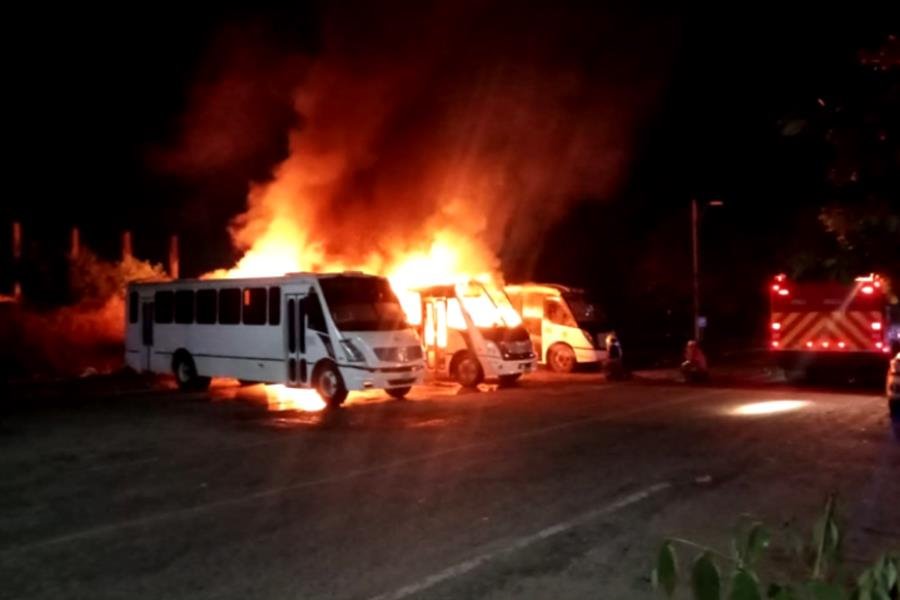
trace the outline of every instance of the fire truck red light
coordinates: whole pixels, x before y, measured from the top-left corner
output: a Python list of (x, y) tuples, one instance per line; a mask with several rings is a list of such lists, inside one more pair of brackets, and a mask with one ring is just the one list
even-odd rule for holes
[(779, 343), (777, 340), (773, 340), (771, 343), (771, 345), (774, 349), (775, 348), (779, 347), (780, 344)]
[(771, 325), (771, 329), (775, 331), (779, 331), (781, 328), (781, 323), (779, 322), (773, 322)]
[(826, 341), (825, 341), (821, 343), (821, 344), (823, 348), (828, 348), (830, 344)]
[(838, 347), (842, 349), (844, 349), (846, 345), (845, 342), (842, 341), (838, 343)]
[(876, 348), (881, 349), (883, 348), (883, 343), (879, 341), (880, 342), (876, 342), (875, 345)]
[(882, 329), (882, 323), (880, 322), (872, 322), (871, 325), (871, 329), (875, 331), (881, 331)]
[(812, 341), (809, 341), (805, 343), (807, 348), (812, 348), (814, 344), (813, 343)]
[(866, 285), (861, 288), (862, 293), (869, 295), (873, 293), (874, 292), (874, 288), (870, 285)]
[(780, 285), (776, 284), (775, 283), (772, 287), (772, 290), (778, 292), (780, 288)]
[(789, 295), (789, 291), (786, 289), (783, 288), (778, 290), (778, 294), (782, 296), (786, 296)]

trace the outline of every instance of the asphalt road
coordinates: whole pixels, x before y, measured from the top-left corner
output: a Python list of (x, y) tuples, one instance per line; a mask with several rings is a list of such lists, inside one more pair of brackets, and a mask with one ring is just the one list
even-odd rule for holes
[(375, 394), (355, 400), (342, 410), (316, 413), (267, 411), (259, 388), (219, 387), (210, 397), (158, 389), (45, 393), (40, 400), (7, 403), (0, 429), (0, 598), (651, 598), (648, 571), (661, 538), (675, 535), (725, 549), (739, 515), (750, 514), (774, 525), (778, 535), (789, 529), (806, 534), (829, 493), (836, 492), (845, 526), (847, 563), (854, 568), (881, 551), (900, 546), (900, 444), (891, 433), (884, 398), (870, 392), (826, 392), (774, 386), (689, 387), (672, 383), (606, 383), (596, 374), (561, 378), (541, 375), (517, 388), (463, 394), (450, 385), (416, 389), (409, 401), (388, 401)]

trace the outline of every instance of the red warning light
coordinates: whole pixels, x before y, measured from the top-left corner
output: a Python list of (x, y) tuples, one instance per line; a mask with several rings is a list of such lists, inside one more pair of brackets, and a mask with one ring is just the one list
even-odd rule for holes
[(861, 291), (863, 294), (870, 295), (874, 293), (874, 287), (871, 285), (866, 285), (861, 288)]
[(814, 345), (815, 344), (811, 341), (807, 341), (806, 343), (806, 347), (808, 348), (812, 348)]
[(771, 325), (771, 329), (775, 331), (779, 331), (780, 330), (782, 326), (780, 322), (773, 322)]
[(782, 288), (778, 290), (778, 294), (782, 296), (786, 296), (790, 293), (788, 289), (784, 288)]
[(771, 346), (774, 348), (778, 348), (780, 344), (779, 341), (775, 340), (774, 339), (771, 343)]
[(871, 323), (871, 329), (874, 331), (881, 331), (882, 329), (882, 323), (876, 321)]
[(844, 349), (846, 346), (845, 342), (841, 341), (839, 343), (838, 341), (838, 346), (840, 349)]

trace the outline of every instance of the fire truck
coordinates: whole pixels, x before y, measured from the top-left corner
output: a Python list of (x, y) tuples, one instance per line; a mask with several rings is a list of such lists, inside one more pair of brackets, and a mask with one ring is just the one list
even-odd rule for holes
[(808, 367), (823, 364), (839, 366), (885, 365), (892, 352), (897, 353), (900, 342), (894, 322), (897, 316), (896, 298), (892, 294), (888, 280), (875, 274), (858, 277), (849, 285), (838, 282), (800, 282), (789, 280), (785, 274), (779, 274), (770, 284), (770, 348), (780, 366), (790, 372), (805, 372)]

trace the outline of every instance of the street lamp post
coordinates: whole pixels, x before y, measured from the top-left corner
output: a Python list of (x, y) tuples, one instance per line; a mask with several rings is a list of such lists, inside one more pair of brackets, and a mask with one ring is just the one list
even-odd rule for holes
[[(693, 318), (693, 339), (698, 342), (701, 341), (702, 329), (700, 325), (700, 299), (699, 266), (699, 231), (700, 207), (697, 198), (693, 197), (691, 200), (691, 224), (692, 246), (692, 284), (693, 308), (692, 312)], [(713, 207), (720, 207), (725, 203), (721, 200), (709, 200), (705, 205)]]

